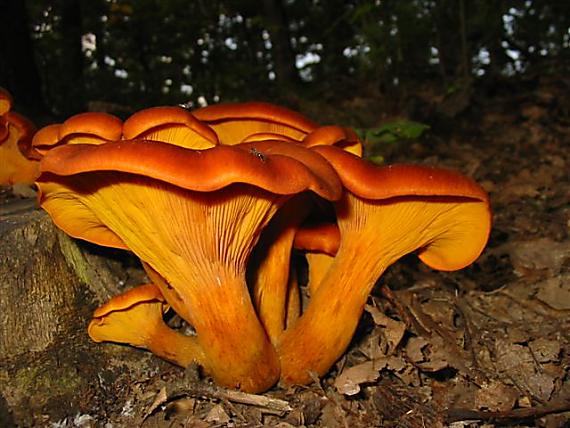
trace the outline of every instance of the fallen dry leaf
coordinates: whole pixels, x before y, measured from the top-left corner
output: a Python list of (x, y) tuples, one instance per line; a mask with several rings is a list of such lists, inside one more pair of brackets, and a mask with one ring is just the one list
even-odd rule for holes
[(476, 409), (495, 411), (507, 411), (512, 409), (519, 397), (519, 393), (515, 389), (504, 384), (498, 381), (492, 381), (488, 384), (484, 385), (475, 393), (474, 400), (474, 405)]
[(427, 339), (419, 337), (413, 337), (409, 339), (406, 348), (406, 354), (414, 364), (422, 370), (428, 372), (436, 372), (450, 366), (449, 357), (445, 348), (442, 337), (435, 336), (428, 341)]
[(514, 344), (504, 340), (497, 340), (495, 344), (495, 356), (497, 369), (509, 378), (518, 388), (543, 401), (547, 401), (550, 397), (554, 389), (555, 382), (555, 378), (549, 374), (544, 372), (541, 367), (534, 358), (528, 347), (518, 344)]
[(211, 423), (222, 424), (227, 424), (230, 420), (230, 416), (227, 414), (222, 405), (218, 404), (211, 409), (205, 419), (207, 421)]
[(559, 341), (554, 340), (550, 340), (543, 338), (538, 339), (530, 342), (529, 345), (533, 355), (537, 362), (541, 363), (558, 362), (560, 358), (561, 346)]
[(156, 395), (153, 401), (153, 402), (146, 411), (143, 420), (147, 418), (150, 415), (160, 406), (165, 403), (168, 399), (168, 395), (166, 389), (166, 387), (162, 387)]
[(393, 319), (387, 316), (376, 307), (371, 305), (366, 305), (365, 309), (372, 317), (375, 324), (379, 326), (383, 327), (383, 333), (388, 345), (388, 349), (386, 353), (388, 355), (392, 354), (401, 341), (405, 333), (406, 329), (405, 323)]
[(539, 291), (536, 295), (537, 299), (554, 309), (559, 310), (570, 310), (570, 273), (550, 278), (538, 284)]
[(379, 378), (381, 369), (385, 368), (387, 364), (387, 359), (382, 359), (380, 360), (368, 361), (352, 367), (347, 368), (340, 373), (334, 381), (334, 385), (340, 394), (344, 394), (349, 396), (357, 394), (360, 390), (360, 386), (362, 383), (373, 382)]
[(570, 257), (570, 241), (562, 242), (557, 242), (549, 238), (541, 238), (522, 242), (510, 242), (508, 251), (515, 273), (520, 276), (524, 276), (526, 272), (546, 269), (554, 273), (559, 272), (564, 261)]

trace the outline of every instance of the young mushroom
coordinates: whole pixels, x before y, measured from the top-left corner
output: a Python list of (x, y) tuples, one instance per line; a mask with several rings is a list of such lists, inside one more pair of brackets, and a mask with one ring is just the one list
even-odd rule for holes
[(106, 228), (139, 257), (157, 277), (152, 279), (170, 306), (197, 331), (196, 341), (204, 354), (205, 368), (219, 384), (252, 392), (265, 391), (277, 381), (280, 369), (277, 355), (255, 313), (245, 278), (247, 259), (261, 232), (278, 208), (292, 196), (308, 190), (332, 201), (340, 197), (341, 187), (334, 169), (318, 154), (301, 146), (278, 141), (232, 146), (218, 145), (206, 150), (193, 150), (162, 142), (139, 140), (124, 140), (100, 145), (70, 144), (49, 150), (41, 160), (41, 175), (37, 182), (40, 190), (40, 203), (58, 226), (72, 236), (84, 237), (88, 229), (93, 236)]
[(207, 364), (201, 348), (194, 337), (186, 336), (170, 328), (163, 320), (163, 316), (169, 307), (157, 286), (153, 284), (146, 284), (134, 288), (114, 297), (109, 301), (95, 310), (93, 318), (88, 327), (89, 336), (96, 342), (112, 342), (126, 344), (148, 350), (158, 356), (179, 366), (186, 367), (195, 362), (203, 365)]
[(457, 173), (441, 169), (407, 165), (377, 167), (335, 147), (319, 146), (312, 149), (323, 155), (336, 169), (346, 190), (344, 196), (336, 205), (337, 222), (340, 232), (340, 245), (333, 262), (311, 298), (306, 310), (293, 327), (285, 331), (278, 346), (281, 363), (281, 383), (286, 384), (304, 384), (311, 381), (311, 372), (321, 375), (327, 372), (348, 346), (363, 310), (367, 297), (376, 281), (386, 268), (405, 254), (416, 251), (423, 262), (435, 269), (451, 271), (465, 267), (477, 258), (486, 244), (491, 226), (491, 216), (487, 194), (475, 182)]

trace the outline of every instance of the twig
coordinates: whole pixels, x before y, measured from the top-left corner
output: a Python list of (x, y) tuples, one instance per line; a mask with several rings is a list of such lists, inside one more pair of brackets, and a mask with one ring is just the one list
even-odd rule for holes
[(447, 413), (446, 422), (449, 423), (458, 421), (475, 419), (489, 421), (503, 421), (511, 419), (516, 420), (542, 417), (551, 414), (560, 413), (570, 411), (570, 397), (564, 399), (554, 400), (549, 403), (529, 408), (523, 408), (506, 411), (482, 411), (467, 409), (450, 409)]
[(271, 411), (283, 414), (292, 410), (288, 402), (284, 400), (269, 397), (261, 395), (246, 393), (239, 391), (229, 390), (207, 385), (192, 385), (175, 388), (169, 393), (169, 401), (176, 398), (189, 395), (194, 396), (204, 396), (228, 401), (241, 404), (257, 406)]

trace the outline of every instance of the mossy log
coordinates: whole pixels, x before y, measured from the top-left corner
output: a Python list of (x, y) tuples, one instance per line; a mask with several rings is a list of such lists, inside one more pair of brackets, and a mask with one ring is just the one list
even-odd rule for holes
[(101, 398), (111, 392), (102, 379), (115, 369), (124, 373), (134, 367), (137, 372), (157, 363), (145, 353), (131, 348), (92, 343), (87, 335), (86, 327), (94, 308), (122, 290), (125, 283), (142, 281), (142, 275), (124, 253), (102, 250), (71, 239), (56, 228), (44, 212), (35, 208), (34, 200), (20, 200), (0, 205), (0, 421), (1, 427), (40, 425), (80, 413), (89, 413)]

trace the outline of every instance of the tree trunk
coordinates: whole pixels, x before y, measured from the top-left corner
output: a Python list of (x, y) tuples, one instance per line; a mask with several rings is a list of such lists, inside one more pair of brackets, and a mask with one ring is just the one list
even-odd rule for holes
[(286, 87), (291, 87), (299, 82), (299, 78), (296, 67), (296, 58), (291, 46), (288, 22), (285, 12), (284, 6), (281, 0), (264, 0), (263, 2), (266, 20), (269, 24), (268, 30), (271, 38), (273, 58), (277, 83)]
[(119, 291), (118, 284), (128, 279), (125, 269), (118, 269), (116, 274), (109, 265), (119, 266), (111, 257), (94, 254), (88, 246), (80, 245), (55, 228), (47, 214), (29, 207), (34, 203), (29, 200), (0, 205), (0, 365), (0, 426), (46, 426), (75, 414), (93, 412), (99, 400), (121, 392), (116, 389), (122, 377), (124, 389), (126, 376), (142, 377), (141, 372), (161, 364), (158, 359), (143, 351), (106, 344), (96, 344), (89, 339), (86, 330), (93, 309)]
[(61, 113), (66, 117), (86, 110), (87, 106), (85, 94), (84, 79), (84, 58), (82, 48), (82, 17), (81, 8), (79, 0), (62, 0), (60, 5), (61, 9), (61, 48), (63, 53), (60, 57), (61, 64), (61, 68), (65, 81), (62, 88), (65, 95)]

